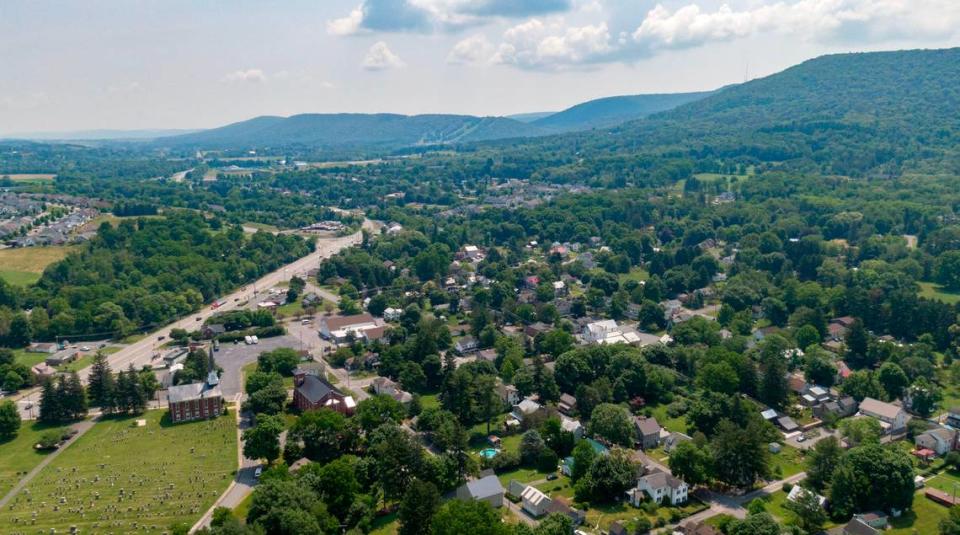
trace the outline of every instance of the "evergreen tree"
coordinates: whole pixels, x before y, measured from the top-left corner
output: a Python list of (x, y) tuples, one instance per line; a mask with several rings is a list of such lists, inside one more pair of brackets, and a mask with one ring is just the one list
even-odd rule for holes
[(64, 394), (63, 415), (66, 419), (75, 420), (84, 418), (88, 410), (88, 404), (86, 392), (77, 373), (73, 371), (68, 378), (62, 380)]
[(52, 379), (47, 379), (42, 386), (39, 414), (39, 420), (43, 422), (57, 422), (61, 420), (61, 415), (60, 398), (57, 392), (57, 387)]
[(128, 368), (126, 374), (128, 378), (127, 383), (127, 389), (124, 395), (126, 402), (128, 412), (135, 414), (142, 414), (146, 408), (147, 398), (140, 376), (131, 363)]
[(91, 405), (100, 407), (104, 413), (111, 413), (116, 407), (116, 398), (117, 392), (116, 381), (112, 370), (106, 357), (103, 353), (98, 351), (94, 359), (88, 379), (88, 392)]

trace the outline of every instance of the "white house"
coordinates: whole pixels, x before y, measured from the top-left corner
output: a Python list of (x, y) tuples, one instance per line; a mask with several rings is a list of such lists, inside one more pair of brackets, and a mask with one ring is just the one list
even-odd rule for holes
[(325, 339), (341, 343), (348, 340), (351, 335), (356, 339), (363, 338), (365, 331), (377, 329), (379, 326), (373, 316), (367, 313), (347, 316), (322, 317), (320, 321), (319, 330), (320, 335)]
[(627, 492), (628, 498), (632, 505), (639, 507), (644, 493), (658, 503), (668, 502), (672, 505), (678, 505), (686, 502), (688, 498), (688, 485), (683, 481), (665, 472), (657, 470), (639, 478), (636, 487)]
[(593, 322), (586, 325), (582, 334), (583, 338), (587, 343), (598, 344), (607, 343), (607, 339), (614, 339), (622, 335), (621, 329), (615, 320), (603, 320), (601, 321)]
[(534, 517), (540, 517), (547, 513), (547, 508), (551, 505), (552, 501), (548, 496), (532, 485), (526, 487), (521, 494), (522, 509)]
[(794, 502), (810, 494), (815, 496), (820, 507), (824, 507), (827, 501), (825, 497), (818, 494), (813, 493), (813, 491), (808, 490), (798, 485), (795, 485), (788, 494), (787, 499), (789, 501)]
[(895, 433), (905, 429), (908, 419), (907, 415), (903, 408), (895, 405), (867, 397), (860, 403), (859, 410), (860, 414), (874, 418), (878, 420), (885, 433)]
[(942, 457), (954, 449), (956, 449), (957, 439), (957, 431), (946, 428), (936, 428), (917, 435), (914, 440), (917, 448), (926, 448), (934, 451), (937, 455)]
[(528, 398), (524, 399), (518, 404), (513, 407), (511, 414), (515, 419), (521, 422), (527, 417), (540, 411), (542, 407), (539, 403)]
[(469, 336), (465, 336), (456, 342), (454, 350), (459, 354), (465, 354), (477, 350), (479, 347), (479, 342), (475, 339)]
[(561, 428), (565, 431), (572, 433), (575, 439), (580, 441), (584, 436), (584, 428), (580, 421), (566, 416), (561, 415)]
[(402, 310), (398, 308), (388, 307), (383, 312), (383, 316), (384, 320), (389, 321), (398, 321), (402, 314)]

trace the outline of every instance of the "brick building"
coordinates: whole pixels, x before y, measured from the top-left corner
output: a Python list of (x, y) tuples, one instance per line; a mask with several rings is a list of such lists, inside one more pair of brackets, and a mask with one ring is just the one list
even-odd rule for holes
[(299, 410), (313, 410), (325, 407), (346, 415), (352, 415), (356, 406), (354, 399), (350, 396), (345, 396), (317, 374), (305, 373), (295, 375), (294, 404)]
[(222, 414), (224, 410), (223, 396), (219, 384), (219, 380), (215, 371), (211, 371), (207, 378), (206, 382), (172, 386), (168, 390), (168, 401), (170, 418), (173, 423), (213, 418)]

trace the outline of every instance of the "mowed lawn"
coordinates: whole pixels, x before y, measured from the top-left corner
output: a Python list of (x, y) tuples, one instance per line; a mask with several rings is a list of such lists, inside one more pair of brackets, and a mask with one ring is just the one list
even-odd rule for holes
[(37, 281), (45, 268), (49, 265), (64, 258), (75, 247), (67, 246), (51, 246), (47, 247), (36, 247), (10, 248), (0, 250), (0, 277), (11, 284), (23, 286), (31, 284)]
[(938, 300), (948, 304), (954, 304), (960, 301), (960, 294), (946, 289), (936, 283), (928, 282), (918, 282), (920, 289), (918, 296), (933, 300)]
[(27, 421), (22, 424), (17, 436), (13, 439), (0, 443), (0, 497), (5, 496), (20, 479), (24, 475), (41, 462), (48, 452), (35, 450), (34, 446), (39, 440), (44, 431), (59, 427)]
[[(174, 425), (167, 423), (166, 411), (149, 411), (144, 416), (112, 418), (101, 421), (42, 470), (40, 474), (0, 512), (0, 525), (13, 531), (48, 532), (53, 528), (66, 533), (71, 526), (77, 526), (81, 533), (162, 533), (176, 523), (192, 524), (207, 510), (228, 485), (236, 470), (237, 448), (234, 416), (227, 415), (211, 420)], [(134, 424), (139, 417), (146, 420), (146, 426), (138, 427)]]
[(948, 508), (936, 503), (925, 497), (922, 491), (915, 494), (912, 509), (898, 518), (890, 518), (891, 528), (883, 532), (886, 535), (939, 534), (939, 522), (948, 516)]

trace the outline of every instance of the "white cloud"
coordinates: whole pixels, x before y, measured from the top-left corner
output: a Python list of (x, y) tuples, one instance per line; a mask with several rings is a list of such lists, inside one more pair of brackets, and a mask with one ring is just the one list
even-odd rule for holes
[(249, 68), (235, 71), (227, 74), (223, 77), (223, 81), (233, 83), (245, 82), (256, 83), (261, 83), (266, 81), (267, 77), (263, 70), (255, 68)]
[(113, 94), (130, 93), (138, 91), (142, 89), (141, 83), (135, 81), (129, 83), (117, 85), (111, 85), (107, 86), (106, 91), (109, 94)]
[(484, 35), (478, 34), (462, 40), (456, 43), (448, 55), (447, 62), (453, 64), (463, 64), (484, 62), (490, 59), (494, 51), (494, 47)]
[(606, 23), (581, 26), (565, 26), (560, 23), (548, 24), (536, 18), (505, 30), (502, 42), (493, 61), (497, 63), (514, 65), (526, 68), (547, 69), (559, 69), (569, 66), (596, 62), (617, 50)]
[(385, 42), (379, 41), (370, 47), (362, 62), (362, 67), (367, 70), (378, 71), (401, 68), (406, 64), (394, 53), (389, 48)]
[(363, 10), (359, 7), (351, 11), (346, 17), (328, 21), (327, 26), (328, 34), (341, 36), (346, 35), (351, 35), (359, 32), (363, 18)]
[(532, 69), (565, 69), (615, 61), (632, 62), (668, 50), (698, 47), (713, 42), (729, 41), (761, 34), (787, 35), (818, 42), (854, 42), (862, 45), (895, 41), (901, 39), (915, 41), (941, 40), (958, 34), (960, 23), (960, 0), (782, 0), (769, 3), (752, 3), (754, 7), (737, 10), (725, 4), (712, 11), (693, 3), (671, 10), (659, 4), (649, 11), (638, 25), (625, 32), (611, 32), (607, 23), (574, 26), (555, 18), (550, 23), (534, 18), (507, 29), (498, 47), (494, 62)]

